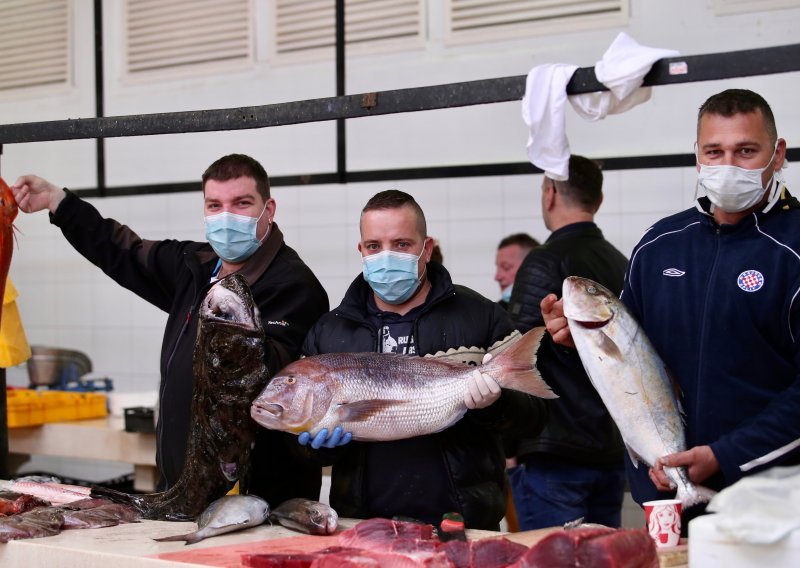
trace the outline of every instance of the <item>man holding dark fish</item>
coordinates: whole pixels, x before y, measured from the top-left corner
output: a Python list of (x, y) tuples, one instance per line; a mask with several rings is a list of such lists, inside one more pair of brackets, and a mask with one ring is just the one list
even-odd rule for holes
[[(190, 427), (193, 386), (193, 352), (198, 331), (198, 309), (211, 284), (234, 272), (243, 276), (250, 289), (265, 332), (264, 359), (270, 375), (298, 357), (303, 337), (313, 323), (328, 310), (327, 295), (317, 279), (293, 249), (287, 246), (274, 219), (276, 204), (270, 194), (269, 179), (261, 164), (249, 156), (233, 153), (214, 162), (202, 175), (206, 242), (142, 239), (128, 227), (104, 217), (91, 205), (74, 194), (34, 175), (20, 177), (12, 188), (21, 209), (28, 213), (49, 209), (52, 223), (59, 227), (75, 249), (120, 284), (169, 314), (162, 344), (157, 439), (157, 458), (163, 490), (173, 486), (182, 474)], [(259, 428), (253, 453), (250, 491), (276, 504), (298, 495), (318, 499), (321, 480), (319, 469), (293, 457), (284, 434)]]
[[(437, 432), (400, 439), (403, 433), (383, 434), (380, 441), (350, 441), (350, 433), (338, 427), (300, 434), (300, 442), (317, 449), (314, 457), (333, 465), (330, 503), (341, 516), (361, 518), (403, 516), (437, 524), (445, 512), (460, 512), (469, 528), (497, 529), (505, 511), (504, 484), (504, 457), (499, 433), (516, 430), (534, 434), (543, 427), (547, 414), (542, 400), (520, 392), (502, 389), (491, 376), (475, 371), (465, 376), (466, 387), (454, 404), (461, 407), (463, 418)], [(477, 366), (493, 348), (499, 352), (514, 329), (502, 307), (469, 289), (452, 283), (448, 271), (438, 263), (428, 263), (433, 246), (422, 210), (412, 196), (394, 189), (375, 194), (362, 210), (360, 226), (361, 239), (358, 245), (364, 268), (348, 290), (340, 306), (320, 319), (308, 334), (303, 349), (306, 355), (333, 353), (400, 353), (412, 358), (451, 350), (444, 358)], [(437, 397), (433, 380), (415, 390), (428, 396), (428, 408), (445, 403)], [(371, 384), (382, 384), (386, 371), (379, 368), (366, 379)]]
[[(639, 503), (661, 497), (677, 485), (667, 471), (685, 468), (691, 481), (719, 491), (746, 476), (774, 466), (800, 464), (800, 267), (800, 204), (786, 189), (781, 172), (786, 156), (786, 141), (778, 137), (773, 113), (764, 98), (751, 91), (733, 88), (710, 97), (699, 109), (696, 148), (698, 187), (702, 192), (695, 207), (657, 222), (646, 233), (631, 255), (622, 299), (676, 380), (685, 417), (686, 450), (659, 456), (650, 467), (627, 468), (633, 496)], [(543, 316), (555, 341), (568, 345), (572, 340), (560, 301), (551, 295), (542, 301)], [(604, 340), (605, 352), (613, 357), (613, 340)], [(603, 321), (589, 321), (585, 325), (602, 331)], [(700, 508), (690, 511), (689, 518), (701, 512)]]

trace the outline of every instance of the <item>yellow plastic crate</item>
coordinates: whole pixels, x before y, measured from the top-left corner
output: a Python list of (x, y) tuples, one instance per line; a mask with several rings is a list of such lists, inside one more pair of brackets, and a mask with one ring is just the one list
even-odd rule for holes
[(44, 417), (42, 402), (37, 392), (29, 389), (14, 389), (6, 391), (7, 401), (7, 423), (9, 428), (25, 427), (30, 426), (39, 425), (43, 423)]
[(49, 390), (40, 392), (44, 405), (44, 422), (57, 422), (74, 420), (78, 419), (78, 409), (79, 393), (75, 393), (62, 391)]

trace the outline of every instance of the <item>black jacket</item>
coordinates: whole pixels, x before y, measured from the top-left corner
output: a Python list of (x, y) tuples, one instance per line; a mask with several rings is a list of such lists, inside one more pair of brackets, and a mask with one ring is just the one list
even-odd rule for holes
[[(192, 359), (197, 327), (198, 305), (210, 286), (209, 280), (218, 260), (209, 243), (171, 240), (155, 241), (143, 240), (129, 228), (111, 219), (104, 219), (93, 206), (68, 192), (51, 219), (74, 248), (118, 283), (169, 314), (162, 343), (157, 434), (157, 461), (162, 478), (167, 487), (177, 482), (183, 466), (190, 423), (190, 412), (193, 387)], [(287, 246), (277, 225), (273, 224), (267, 239), (241, 270), (251, 288), (266, 334), (266, 363), (271, 374), (298, 357), (301, 343), (308, 329), (328, 308), (327, 295), (319, 282), (293, 249)], [(252, 492), (262, 495), (271, 503), (300, 495), (318, 498), (321, 481), (320, 471), (291, 456), (287, 435), (259, 428), (253, 458)]]
[[(589, 379), (575, 350), (556, 345), (546, 333), (539, 351), (537, 365), (543, 377), (560, 398), (548, 401), (550, 416), (546, 427), (538, 437), (516, 439), (516, 449), (507, 449), (523, 461), (535, 454), (552, 454), (584, 466), (622, 464), (624, 449), (618, 430)], [(593, 222), (581, 222), (568, 225), (553, 232), (544, 244), (532, 250), (523, 261), (516, 275), (508, 311), (517, 328), (523, 333), (531, 328), (544, 325), (539, 303), (547, 294), (554, 293), (561, 298), (563, 280), (568, 276), (580, 276), (595, 280), (617, 294), (621, 293), (627, 262), (627, 258), (604, 238), (600, 229)]]
[[(542, 428), (546, 416), (543, 401), (519, 392), (504, 390), (499, 400), (485, 409), (468, 411), (464, 418), (445, 431), (412, 439), (411, 447), (404, 445), (410, 456), (414, 454), (413, 444), (430, 448), (431, 443), (437, 444), (442, 462), (429, 464), (432, 471), (441, 471), (443, 464), (449, 478), (445, 481), (451, 510), (462, 514), (468, 527), (496, 529), (505, 512), (504, 481), (504, 459), (500, 434), (515, 429), (534, 435)], [(429, 354), (461, 346), (487, 348), (513, 331), (510, 321), (500, 306), (467, 288), (453, 285), (448, 272), (441, 265), (432, 262), (427, 265), (432, 289), (413, 326), (418, 354)], [(340, 306), (323, 317), (308, 334), (302, 351), (308, 355), (335, 352), (379, 352), (378, 331), (370, 322), (367, 307), (372, 290), (360, 274), (349, 288)], [(367, 514), (369, 505), (365, 501), (368, 454), (375, 446), (394, 442), (352, 442), (332, 452), (317, 453), (316, 457), (333, 463), (330, 502), (341, 516), (361, 518)], [(394, 500), (397, 515), (415, 516), (418, 507), (425, 505), (411, 502), (399, 491)], [(427, 471), (414, 471), (407, 474), (425, 476)], [(407, 472), (397, 471), (395, 475), (402, 476)]]

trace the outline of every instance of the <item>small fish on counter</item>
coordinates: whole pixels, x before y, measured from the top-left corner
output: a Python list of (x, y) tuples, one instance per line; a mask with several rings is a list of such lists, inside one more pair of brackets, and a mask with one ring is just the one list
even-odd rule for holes
[(270, 379), (264, 358), (265, 334), (252, 294), (243, 275), (233, 274), (215, 283), (208, 291), (199, 308), (199, 322), (193, 357), (194, 388), (192, 398), (192, 418), (183, 471), (177, 482), (164, 492), (136, 495), (101, 487), (94, 487), (91, 495), (134, 506), (146, 519), (178, 521), (194, 520), (209, 504), (223, 496), (239, 481), (241, 493), (245, 493), (249, 473), (250, 453), (254, 443), (257, 426), (250, 418), (248, 411), (252, 402)]
[[(564, 312), (572, 338), (587, 374), (617, 426), (632, 459), (652, 467), (658, 457), (686, 450), (682, 412), (675, 386), (663, 362), (640, 326), (621, 301), (608, 289), (589, 279), (571, 276), (564, 280), (562, 287)], [(710, 500), (714, 492), (691, 483), (686, 468), (663, 468), (677, 488), (677, 497), (687, 506)]]
[(324, 503), (303, 498), (294, 498), (283, 502), (271, 512), (270, 518), (285, 527), (294, 530), (313, 535), (329, 535), (335, 533), (338, 526), (338, 513), (331, 507)]
[[(351, 433), (354, 440), (375, 441), (397, 440), (439, 432), (451, 426), (463, 417), (467, 410), (464, 400), (469, 378), (476, 367), (434, 357), (412, 357), (389, 353), (330, 353), (303, 358), (288, 365), (273, 378), (252, 405), (251, 415), (255, 421), (266, 428), (298, 434), (307, 430), (313, 436), (324, 428), (332, 432), (335, 425)], [(536, 369), (536, 355), (545, 327), (533, 329), (479, 368), (482, 372), (490, 376), (503, 388), (512, 389), (543, 398), (557, 398)]]
[(48, 482), (44, 483), (32, 481), (6, 480), (0, 480), (0, 490), (22, 493), (33, 496), (46, 501), (50, 504), (54, 505), (58, 505), (86, 499), (89, 495), (90, 489), (74, 485), (68, 485)]
[(211, 503), (198, 518), (198, 530), (185, 534), (153, 539), (159, 542), (184, 541), (187, 545), (196, 543), (208, 538), (260, 525), (268, 518), (270, 511), (268, 503), (262, 498), (251, 495), (227, 495)]

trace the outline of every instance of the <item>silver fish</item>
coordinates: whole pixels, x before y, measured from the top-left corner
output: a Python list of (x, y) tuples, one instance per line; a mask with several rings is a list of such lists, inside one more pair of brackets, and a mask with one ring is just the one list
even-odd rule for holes
[[(565, 279), (562, 286), (564, 314), (567, 319), (570, 332), (586, 372), (620, 431), (634, 464), (641, 462), (653, 467), (657, 458), (686, 450), (683, 418), (675, 386), (664, 364), (638, 323), (619, 299), (605, 287), (589, 279), (572, 276)], [(665, 472), (677, 488), (677, 497), (687, 506), (707, 501), (714, 492), (691, 483), (685, 468), (665, 468)]]
[(186, 534), (153, 539), (160, 542), (177, 541), (185, 541), (185, 544), (193, 544), (210, 537), (241, 530), (262, 524), (269, 516), (269, 506), (265, 500), (253, 495), (227, 495), (212, 502), (202, 513), (197, 520), (198, 530)]
[(332, 507), (323, 503), (303, 498), (293, 498), (282, 503), (272, 511), (270, 518), (275, 520), (285, 527), (313, 535), (327, 535), (332, 534), (336, 531), (338, 524), (338, 514)]
[[(314, 435), (326, 427), (330, 432), (338, 424), (356, 440), (386, 441), (413, 437), (442, 431), (461, 419), (466, 412), (464, 398), (468, 385), (467, 379), (476, 367), (436, 358), (376, 353), (333, 353), (304, 358), (287, 366), (275, 376), (253, 403), (250, 413), (254, 420), (266, 428), (296, 433), (307, 431)], [(536, 354), (544, 328), (535, 328), (479, 368), (502, 386), (544, 398), (557, 398), (535, 369)]]

